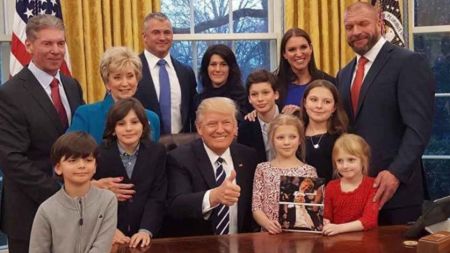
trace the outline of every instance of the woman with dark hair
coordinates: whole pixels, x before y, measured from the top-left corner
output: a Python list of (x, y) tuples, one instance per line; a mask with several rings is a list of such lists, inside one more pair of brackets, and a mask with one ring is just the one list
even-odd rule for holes
[(196, 99), (196, 107), (200, 104), (203, 99), (214, 97), (226, 97), (232, 99), (237, 105), (242, 116), (248, 112), (247, 107), (247, 102), (246, 93), (241, 81), (241, 72), (234, 53), (228, 46), (221, 44), (217, 44), (208, 47), (202, 59), (199, 75), (200, 82), (202, 85), (202, 90)]
[(307, 32), (299, 28), (292, 28), (285, 32), (281, 42), (280, 53), (280, 62), (278, 68), (275, 72), (277, 78), (280, 96), (279, 101), (279, 105), (283, 113), (292, 113), (299, 109), (300, 104), (304, 91), (309, 83), (317, 79), (325, 79), (335, 84), (335, 79), (317, 68), (315, 62), (311, 39)]
[(347, 131), (348, 119), (337, 91), (336, 87), (330, 82), (326, 80), (320, 79), (314, 81), (309, 84), (304, 93), (302, 101), (301, 114), (301, 118), (305, 126), (306, 162), (316, 168), (319, 177), (326, 179), (326, 183), (332, 179), (333, 169), (331, 156), (333, 147), (336, 140), (339, 136)]
[(133, 198), (119, 202), (118, 209), (117, 229), (113, 242), (118, 243), (126, 243), (133, 247), (144, 247), (150, 244), (151, 237), (157, 235), (161, 227), (164, 214), (164, 204), (166, 193), (167, 181), (165, 173), (166, 150), (161, 144), (150, 141), (150, 128), (144, 107), (137, 99), (131, 97), (119, 100), (114, 104), (108, 114), (103, 143), (98, 147), (99, 157), (97, 164), (97, 171), (94, 178), (98, 179), (105, 178), (123, 178), (123, 183), (133, 185), (135, 190)]

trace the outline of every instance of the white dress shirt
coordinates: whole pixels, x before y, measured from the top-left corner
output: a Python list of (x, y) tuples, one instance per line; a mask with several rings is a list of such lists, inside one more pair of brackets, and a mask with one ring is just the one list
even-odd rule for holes
[[(216, 177), (216, 162), (219, 157), (221, 157), (224, 161), (222, 164), (224, 171), (226, 174), (226, 179), (230, 175), (232, 170), (234, 170), (233, 160), (232, 159), (229, 148), (220, 156), (213, 152), (212, 150), (203, 143), (206, 152), (214, 170), (214, 174)], [(229, 234), (238, 233), (238, 219), (237, 221), (238, 207), (236, 202), (235, 204), (229, 207), (230, 212), (229, 215), (230, 220), (229, 229)], [(218, 205), (211, 207), (209, 199), (211, 189), (205, 192), (203, 199), (202, 207), (202, 211), (205, 220), (209, 219), (211, 212), (214, 208), (218, 207)], [(232, 182), (236, 184), (236, 179)]]
[[(182, 126), (181, 109), (181, 87), (175, 70), (169, 53), (163, 59), (167, 61), (166, 68), (168, 73), (170, 85), (171, 105), (171, 133), (177, 133), (181, 132), (183, 125)], [(160, 92), (159, 69), (159, 65), (157, 64), (160, 59), (146, 50), (144, 50), (144, 54), (146, 59), (148, 63), (148, 67), (151, 75), (158, 100), (159, 101)]]
[[(386, 42), (386, 39), (382, 36), (380, 36), (380, 38), (376, 44), (363, 56), (368, 60), (367, 62), (364, 66), (364, 79), (367, 74), (381, 49)], [(355, 67), (352, 78), (352, 82), (351, 85), (353, 85), (353, 82), (356, 75), (357, 67)], [(361, 57), (362, 56), (357, 54), (357, 64)]]
[(51, 90), (50, 85), (53, 80), (53, 78), (56, 78), (59, 82), (58, 87), (59, 85), (59, 92), (61, 99), (63, 105), (67, 116), (69, 126), (71, 122), (71, 112), (69, 103), (60, 77), (60, 74), (59, 69), (55, 76), (53, 76), (44, 71), (40, 69), (31, 61), (28, 66), (28, 68), (32, 73), (38, 81), (47, 94), (51, 102), (52, 101), (53, 103), (51, 96)]

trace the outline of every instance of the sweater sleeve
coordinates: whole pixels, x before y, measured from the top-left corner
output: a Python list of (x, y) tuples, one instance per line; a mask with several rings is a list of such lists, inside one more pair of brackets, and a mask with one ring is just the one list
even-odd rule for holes
[(325, 189), (324, 204), (324, 211), (323, 218), (326, 219), (331, 220), (329, 221), (333, 222), (332, 207), (332, 195), (334, 190), (332, 186), (334, 183), (334, 181), (330, 181), (326, 187)]
[(252, 211), (263, 210), (262, 203), (263, 194), (264, 188), (263, 190), (264, 184), (264, 179), (262, 170), (263, 168), (262, 164), (258, 164), (256, 170), (255, 170), (253, 187), (252, 206)]
[(45, 214), (45, 211), (41, 204), (38, 210), (34, 219), (32, 227), (30, 240), (29, 251), (31, 253), (45, 253), (52, 252), (51, 245), (52, 245), (52, 241), (51, 226)]
[(117, 225), (117, 200), (114, 195), (110, 194), (110, 200), (105, 210), (104, 217), (103, 221), (98, 232), (97, 236), (88, 252), (91, 253), (99, 253), (110, 252), (112, 247), (112, 242), (115, 232)]
[(368, 182), (366, 186), (368, 189), (366, 192), (368, 193), (368, 197), (364, 207), (363, 213), (361, 218), (359, 219), (362, 224), (364, 228), (364, 230), (368, 230), (373, 228), (377, 226), (378, 225), (378, 221), (379, 203), (377, 202), (373, 202), (372, 200), (376, 192), (376, 188), (372, 188), (372, 182), (374, 181), (366, 181)]

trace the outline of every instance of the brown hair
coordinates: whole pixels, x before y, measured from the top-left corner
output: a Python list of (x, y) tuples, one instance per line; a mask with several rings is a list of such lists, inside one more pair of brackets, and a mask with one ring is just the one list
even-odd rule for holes
[(246, 82), (247, 92), (247, 96), (251, 95), (250, 94), (250, 89), (253, 84), (258, 83), (266, 82), (270, 84), (273, 91), (276, 92), (278, 91), (278, 87), (277, 83), (276, 78), (273, 73), (270, 72), (264, 69), (259, 69), (250, 73), (247, 78)]
[(348, 127), (348, 118), (346, 113), (343, 107), (343, 104), (339, 95), (337, 88), (330, 82), (321, 78), (310, 83), (305, 90), (302, 100), (301, 105), (302, 103), (301, 110), (301, 117), (306, 128), (309, 123), (309, 117), (307, 113), (304, 105), (307, 97), (312, 89), (319, 87), (322, 87), (330, 91), (332, 95), (334, 100), (335, 112), (333, 113), (328, 121), (327, 128), (327, 132), (331, 134), (341, 134), (346, 132)]
[(336, 157), (340, 152), (344, 152), (357, 157), (361, 159), (363, 167), (361, 172), (365, 175), (368, 175), (370, 158), (371, 158), (371, 153), (369, 144), (361, 137), (355, 134), (342, 134), (336, 141), (333, 148), (332, 153), (332, 158), (335, 175), (339, 175), (336, 166), (336, 160), (335, 162)]
[(66, 133), (59, 137), (51, 147), (50, 157), (53, 167), (63, 159), (65, 160), (69, 158), (85, 158), (92, 155), (97, 159), (97, 146), (96, 142), (92, 136), (85, 132), (81, 131), (72, 132)]
[(297, 151), (297, 155), (301, 161), (305, 161), (306, 152), (305, 139), (305, 132), (303, 124), (299, 119), (298, 117), (292, 115), (284, 114), (279, 114), (274, 120), (270, 122), (268, 132), (269, 142), (273, 153), (276, 154), (273, 143), (274, 143), (274, 135), (277, 129), (281, 126), (288, 125), (293, 126), (297, 129), (299, 136), (299, 140), (300, 142), (299, 147)]
[(148, 139), (151, 131), (146, 114), (144, 107), (142, 105), (136, 98), (131, 97), (129, 98), (125, 98), (118, 101), (113, 105), (109, 112), (107, 117), (105, 131), (103, 137), (106, 145), (109, 145), (117, 139), (115, 133), (115, 129), (117, 122), (125, 118), (130, 111), (134, 111), (136, 115), (143, 127), (143, 131), (142, 133), (141, 140)]

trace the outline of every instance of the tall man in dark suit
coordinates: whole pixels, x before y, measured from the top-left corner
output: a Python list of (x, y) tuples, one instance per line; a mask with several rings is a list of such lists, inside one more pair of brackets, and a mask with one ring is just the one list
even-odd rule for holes
[(173, 39), (173, 32), (171, 23), (167, 16), (160, 12), (148, 14), (144, 19), (143, 36), (145, 51), (140, 55), (143, 65), (142, 78), (138, 85), (138, 87), (135, 97), (143, 104), (145, 108), (156, 112), (160, 118), (161, 124), (161, 134), (167, 134), (185, 132), (191, 132), (194, 124), (195, 115), (194, 108), (193, 99), (196, 94), (196, 80), (192, 68), (185, 65), (170, 56), (169, 51), (172, 45)]
[(29, 237), (33, 220), (38, 207), (42, 202), (59, 190), (61, 186), (52, 175), (52, 168), (49, 156), (51, 146), (58, 137), (64, 133), (76, 108), (83, 103), (81, 87), (77, 81), (63, 75), (59, 70), (64, 59), (66, 43), (63, 24), (61, 20), (50, 15), (41, 15), (30, 18), (26, 26), (26, 47), (32, 58), (30, 64), (3, 85), (0, 89), (0, 166), (4, 174), (4, 180), (1, 210), (1, 228), (8, 236), (9, 253), (28, 252)]
[(373, 201), (380, 201), (381, 210), (379, 217), (379, 224), (402, 224), (416, 219), (421, 214), (421, 205), (424, 195), (422, 163), (421, 158), (431, 134), (434, 97), (434, 81), (432, 73), (425, 60), (418, 54), (396, 46), (386, 41), (381, 35), (381, 23), (376, 9), (369, 4), (358, 2), (347, 7), (344, 17), (344, 22), (347, 41), (357, 56), (338, 73), (337, 85), (344, 102), (344, 106), (350, 119), (350, 131), (360, 135), (370, 144), (372, 151), (372, 156), (369, 172), (370, 176), (376, 177), (374, 187), (378, 188)]
[(256, 165), (256, 154), (253, 149), (233, 142), (237, 133), (236, 106), (232, 100), (222, 97), (216, 97), (203, 100), (197, 109), (196, 127), (201, 138), (186, 145), (177, 148), (169, 153), (167, 162), (168, 178), (168, 202), (169, 222), (165, 224), (168, 231), (167, 235), (175, 236), (224, 234), (254, 231), (254, 223), (252, 218), (251, 205), (253, 178)]

